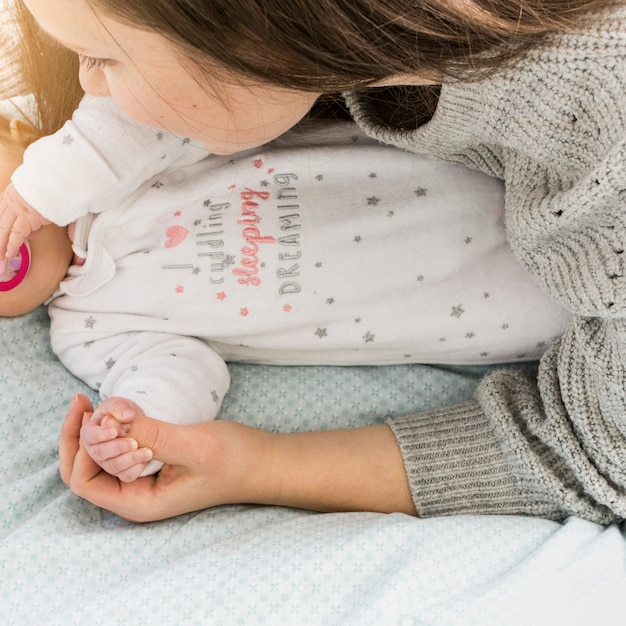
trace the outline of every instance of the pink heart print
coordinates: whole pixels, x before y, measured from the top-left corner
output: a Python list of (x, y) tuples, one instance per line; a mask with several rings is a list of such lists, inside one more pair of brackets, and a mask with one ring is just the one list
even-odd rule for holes
[(182, 243), (189, 233), (187, 229), (181, 226), (170, 226), (166, 231), (166, 235), (168, 238), (165, 243), (165, 248), (173, 248)]

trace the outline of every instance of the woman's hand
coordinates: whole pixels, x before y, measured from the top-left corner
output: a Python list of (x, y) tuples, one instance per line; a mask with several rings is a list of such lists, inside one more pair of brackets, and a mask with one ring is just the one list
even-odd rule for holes
[(139, 478), (131, 482), (124, 482), (104, 471), (89, 455), (80, 439), (81, 426), (89, 421), (93, 408), (86, 396), (76, 395), (73, 400), (62, 427), (60, 446), (60, 469), (63, 480), (78, 495), (131, 521), (143, 522), (162, 519), (220, 504), (254, 501), (253, 494), (262, 499), (261, 490), (255, 484), (259, 474), (253, 475), (249, 467), (257, 462), (256, 457), (265, 433), (242, 425), (223, 421), (215, 421), (189, 426), (174, 425), (139, 415), (126, 425), (128, 445), (137, 452), (148, 450), (166, 464), (158, 474)]
[(138, 415), (126, 423), (132, 447), (141, 450), (146, 448), (165, 464), (159, 473), (126, 483), (107, 473), (88, 455), (79, 437), (82, 423), (89, 420), (93, 407), (85, 396), (75, 396), (62, 427), (60, 447), (60, 467), (62, 478), (76, 494), (129, 520), (139, 522), (157, 520), (222, 504), (239, 503), (271, 504), (323, 511), (366, 511), (415, 513), (401, 456), (392, 431), (385, 425), (330, 431), (281, 434), (267, 432), (233, 422), (217, 420), (195, 425), (175, 425)]

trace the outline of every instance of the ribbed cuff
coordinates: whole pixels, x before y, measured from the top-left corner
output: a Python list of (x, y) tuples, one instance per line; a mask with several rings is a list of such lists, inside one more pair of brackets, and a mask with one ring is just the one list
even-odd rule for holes
[(386, 420), (396, 438), (403, 457), (414, 504), (420, 517), (428, 517), (458, 514), (518, 514), (539, 515), (537, 495), (520, 488), (496, 442), (478, 402), (470, 401), (464, 403), (410, 416)]

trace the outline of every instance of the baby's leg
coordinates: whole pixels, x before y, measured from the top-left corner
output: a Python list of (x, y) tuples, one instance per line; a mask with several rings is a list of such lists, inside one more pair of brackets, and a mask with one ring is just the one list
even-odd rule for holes
[(140, 476), (154, 473), (159, 470), (161, 466), (158, 462), (150, 463), (152, 456), (151, 451), (146, 448), (138, 448), (137, 442), (128, 436), (131, 421), (143, 419), (143, 413), (139, 407), (130, 401), (123, 398), (109, 398), (97, 407), (89, 421), (84, 424), (81, 430), (81, 440), (88, 454), (107, 472), (115, 476), (124, 482), (131, 482)]

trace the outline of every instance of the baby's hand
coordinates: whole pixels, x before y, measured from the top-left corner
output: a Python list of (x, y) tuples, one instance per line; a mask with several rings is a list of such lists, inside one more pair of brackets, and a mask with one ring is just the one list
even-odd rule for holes
[(0, 195), (0, 259), (17, 257), (20, 247), (29, 236), (43, 226), (51, 223), (24, 201), (11, 184)]
[(129, 430), (128, 423), (144, 415), (141, 409), (132, 402), (123, 398), (113, 397), (107, 399), (97, 407), (92, 416), (81, 428), (81, 440), (87, 452), (102, 469), (118, 478), (121, 482), (132, 482), (141, 475), (152, 457), (151, 451), (146, 448), (139, 448), (137, 441), (127, 436)]

